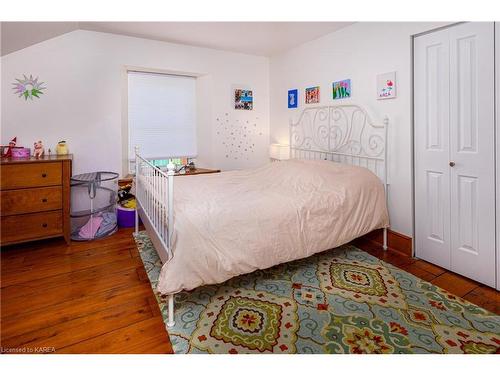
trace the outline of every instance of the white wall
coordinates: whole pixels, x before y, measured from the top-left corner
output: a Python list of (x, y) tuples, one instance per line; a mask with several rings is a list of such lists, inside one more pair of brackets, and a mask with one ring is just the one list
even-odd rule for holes
[[(32, 147), (33, 141), (40, 139), (53, 150), (57, 142), (63, 139), (68, 142), (70, 152), (74, 154), (74, 174), (97, 170), (122, 171), (124, 153), (123, 140), (127, 140), (126, 121), (126, 66), (146, 68), (174, 72), (192, 73), (198, 76), (198, 112), (199, 165), (224, 169), (246, 168), (260, 165), (268, 161), (269, 128), (269, 62), (267, 58), (104, 33), (77, 30), (1, 57), (2, 90), (1, 139), (2, 145), (17, 135), (19, 145)], [(24, 74), (37, 76), (48, 86), (41, 98), (26, 102), (13, 94), (11, 83)], [(254, 90), (254, 111), (235, 111), (232, 106), (232, 90), (233, 85), (246, 85)], [(254, 145), (246, 152), (238, 153), (241, 148), (230, 144), (231, 133), (244, 132)]]
[[(496, 130), (496, 198), (496, 231), (497, 235), (496, 246), (496, 260), (497, 264), (496, 283), (496, 289), (500, 291), (500, 198), (500, 153), (497, 151), (500, 150), (500, 132)], [(496, 117), (495, 122), (497, 130), (500, 123), (500, 74), (497, 72), (500, 72), (500, 22), (495, 22), (495, 62), (496, 64), (495, 68), (496, 84)]]
[[(433, 23), (357, 23), (350, 26), (310, 42), (271, 58), (270, 62), (271, 96), (271, 142), (288, 143), (288, 126), (290, 118), (295, 119), (304, 107), (304, 88), (317, 85), (321, 86), (320, 105), (326, 105), (356, 103), (367, 109), (374, 121), (381, 121), (386, 114), (390, 119), (388, 156), (389, 160), (389, 207), (392, 230), (412, 236), (412, 168), (411, 79), (412, 75), (411, 66), (411, 36), (445, 25)], [(392, 71), (397, 71), (397, 98), (385, 100), (376, 100), (376, 75)], [(332, 82), (348, 78), (352, 80), (352, 98), (333, 101), (331, 92)], [(299, 109), (287, 109), (287, 90), (295, 88), (299, 89)]]

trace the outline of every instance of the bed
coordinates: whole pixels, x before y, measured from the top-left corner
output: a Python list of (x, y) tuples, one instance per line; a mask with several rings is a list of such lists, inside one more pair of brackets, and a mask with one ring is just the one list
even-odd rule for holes
[(174, 178), (174, 166), (169, 165), (166, 173), (155, 167), (136, 151), (136, 195), (138, 203), (136, 229), (140, 216), (163, 263), (158, 285), (158, 291), (169, 296), (169, 318), (166, 326), (175, 325), (173, 295), (182, 290), (190, 290), (202, 285), (220, 283), (233, 277), (305, 257), (339, 246), (376, 229), (384, 228), (384, 248), (386, 248), (386, 229), (389, 224), (387, 208), (387, 118), (382, 125), (373, 125), (365, 110), (355, 105), (306, 108), (295, 121), (290, 122), (290, 160), (270, 163), (260, 168), (207, 175), (197, 175), (186, 178)]

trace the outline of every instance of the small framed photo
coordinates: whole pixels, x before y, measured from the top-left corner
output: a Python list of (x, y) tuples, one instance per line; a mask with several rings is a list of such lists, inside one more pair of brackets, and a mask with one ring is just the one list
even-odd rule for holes
[(395, 98), (397, 94), (396, 87), (396, 72), (390, 72), (386, 73), (377, 75), (377, 99), (381, 100), (386, 99)]
[(298, 89), (291, 89), (293, 90), (288, 90), (288, 108), (297, 108), (298, 106)]
[(234, 103), (235, 109), (240, 110), (252, 110), (253, 108), (253, 94), (252, 90), (240, 89), (235, 89), (234, 92)]
[(319, 85), (314, 87), (310, 87), (305, 89), (305, 103), (308, 104), (319, 103), (320, 101), (320, 89)]
[(333, 82), (332, 87), (332, 96), (333, 100), (341, 99), (350, 98), (352, 93), (351, 86), (351, 79), (344, 79), (346, 80), (336, 81), (338, 82)]

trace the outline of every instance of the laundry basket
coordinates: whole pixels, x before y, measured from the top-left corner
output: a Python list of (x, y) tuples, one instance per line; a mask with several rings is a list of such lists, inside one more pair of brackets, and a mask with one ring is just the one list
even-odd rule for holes
[(77, 175), (71, 178), (71, 239), (78, 241), (87, 241), (108, 236), (117, 231), (117, 225), (116, 208), (118, 181), (118, 173), (112, 172), (99, 171)]

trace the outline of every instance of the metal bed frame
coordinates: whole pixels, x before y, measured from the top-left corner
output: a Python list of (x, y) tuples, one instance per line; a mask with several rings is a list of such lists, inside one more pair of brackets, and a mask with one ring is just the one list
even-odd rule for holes
[[(389, 119), (385, 117), (382, 125), (375, 125), (364, 109), (356, 105), (336, 105), (332, 106), (313, 107), (304, 109), (296, 122), (290, 120), (290, 157), (300, 159), (321, 159), (356, 165), (368, 168), (380, 178), (384, 186), (386, 202), (388, 194), (387, 171), (387, 137)], [(139, 154), (139, 148), (135, 146), (135, 192), (137, 203), (135, 222), (135, 233), (139, 232), (139, 218), (141, 219), (162, 262), (166, 263), (172, 256), (172, 238), (174, 226), (173, 203), (175, 166), (169, 162), (166, 173)], [(168, 296), (168, 316), (167, 327), (175, 326), (174, 313), (174, 294)], [(387, 228), (383, 228), (383, 249), (387, 250)]]
[[(384, 187), (386, 206), (388, 202), (388, 181), (387, 148), (389, 118), (385, 115), (382, 124), (378, 125), (373, 123), (368, 114), (363, 108), (357, 105), (334, 105), (330, 106), (313, 107), (304, 109), (300, 115), (297, 122), (290, 120), (289, 131), (290, 158), (305, 159), (322, 159), (365, 167), (370, 170), (379, 177)], [(383, 228), (383, 249), (387, 251), (387, 228)]]

